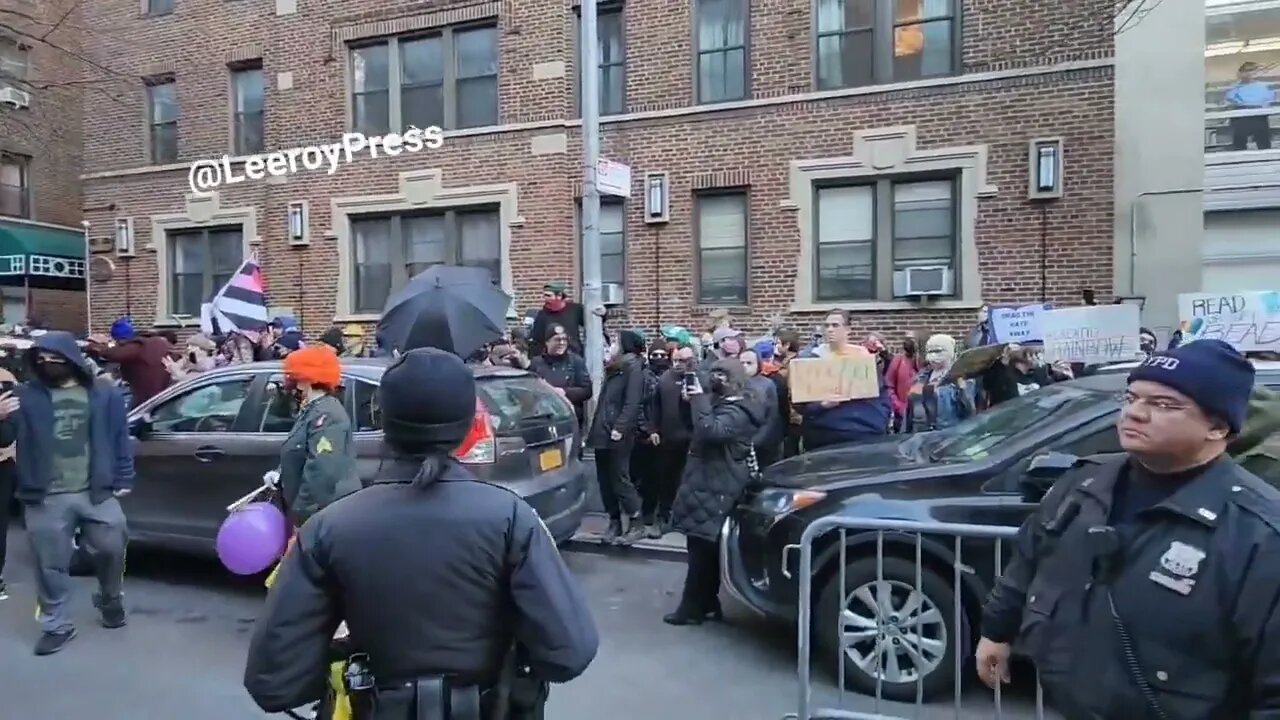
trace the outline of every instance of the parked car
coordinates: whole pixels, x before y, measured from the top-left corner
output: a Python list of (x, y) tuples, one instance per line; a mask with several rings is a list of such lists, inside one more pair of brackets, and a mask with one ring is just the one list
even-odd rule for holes
[[(265, 362), (230, 366), (199, 374), (169, 388), (130, 411), (137, 476), (134, 490), (124, 501), (132, 541), (198, 554), (211, 554), (228, 504), (261, 485), (263, 474), (277, 466), (281, 446), (294, 421), (283, 395), (282, 362)], [(527, 500), (536, 509), (557, 541), (564, 542), (577, 530), (585, 509), (586, 485), (575, 449), (578, 429), (573, 408), (536, 376), (521, 370), (477, 366), (477, 427), (485, 428), (481, 440), (460, 460), (482, 480), (507, 487)], [(343, 359), (343, 399), (354, 426), (359, 473), (365, 481), (375, 476), (383, 459), (381, 421), (377, 395), (385, 359)]]
[[(948, 430), (823, 449), (778, 462), (764, 472), (764, 487), (748, 496), (726, 522), (721, 533), (722, 573), (725, 586), (739, 600), (767, 617), (793, 621), (797, 610), (800, 537), (809, 523), (827, 516), (962, 523), (1016, 528), (1036, 507), (1047, 481), (1028, 475), (1033, 459), (1049, 452), (1081, 457), (1123, 452), (1115, 428), (1127, 375), (1120, 370), (1106, 370), (1082, 379), (1050, 385), (999, 405)], [(877, 533), (849, 530), (845, 537), (845, 598), (840, 598), (840, 533), (830, 532), (814, 541), (813, 626), (820, 660), (835, 669), (842, 651), (847, 686), (874, 694), (879, 676), (884, 697), (913, 703), (918, 679), (926, 696), (951, 690), (954, 680), (956, 652), (964, 661), (971, 657), (983, 601), (998, 570), (994, 540), (963, 540), (957, 558), (954, 537), (925, 537), (921, 543), (922, 568), (917, 584), (915, 535), (884, 533), (883, 576), (877, 576)], [(892, 649), (894, 657), (876, 665), (877, 633), (854, 631), (907, 622), (910, 616), (919, 617), (922, 642), (914, 642), (915, 626)], [(1280, 387), (1280, 363), (1258, 363), (1258, 383)], [(953, 609), (957, 589), (962, 610), (958, 624)], [(956, 566), (961, 568), (960, 588), (954, 582)]]

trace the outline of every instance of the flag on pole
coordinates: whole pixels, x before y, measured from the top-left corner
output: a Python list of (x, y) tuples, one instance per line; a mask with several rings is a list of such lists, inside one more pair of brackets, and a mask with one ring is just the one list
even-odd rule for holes
[(228, 282), (213, 298), (209, 304), (209, 322), (224, 333), (245, 330), (260, 330), (270, 322), (261, 271), (255, 256), (251, 256), (238, 269)]

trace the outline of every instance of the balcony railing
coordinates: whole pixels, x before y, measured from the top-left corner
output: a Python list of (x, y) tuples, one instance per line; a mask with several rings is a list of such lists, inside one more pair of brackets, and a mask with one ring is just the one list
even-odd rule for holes
[(1280, 149), (1280, 106), (1265, 108), (1252, 108), (1210, 111), (1206, 113), (1205, 136), (1205, 153), (1212, 153), (1253, 150)]

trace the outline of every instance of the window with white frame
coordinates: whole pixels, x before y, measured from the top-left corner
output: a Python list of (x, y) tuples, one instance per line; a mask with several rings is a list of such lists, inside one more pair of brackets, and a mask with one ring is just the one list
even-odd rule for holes
[(265, 88), (263, 70), (259, 61), (254, 64), (238, 66), (232, 69), (232, 84), (234, 100), (234, 133), (236, 154), (243, 155), (261, 152), (264, 148), (264, 96)]
[[(599, 228), (601, 255), (601, 282), (605, 284), (616, 284), (625, 288), (626, 281), (625, 260), (625, 205), (623, 201), (601, 198)], [(578, 204), (579, 251), (581, 255), (583, 233), (581, 203)]]
[(747, 98), (749, 69), (748, 60), (748, 38), (749, 0), (695, 0), (696, 18), (695, 46), (696, 52), (696, 94), (698, 103), (711, 103), (741, 100)]
[(816, 269), (815, 300), (821, 302), (848, 301), (887, 301), (895, 298), (895, 275), (919, 267), (944, 267), (951, 273), (955, 291), (957, 270), (957, 236), (956, 181), (952, 178), (904, 181), (882, 180), (864, 184), (815, 187), (815, 261)]
[(748, 195), (744, 192), (716, 192), (696, 195), (697, 232), (698, 302), (702, 304), (746, 305), (748, 300)]
[(496, 284), (501, 282), (502, 261), (499, 212), (496, 207), (422, 213), (352, 217), (351, 222), (353, 270), (353, 308), (358, 313), (377, 313), (382, 311), (388, 297), (416, 275), (434, 265), (456, 265), (486, 268)]
[(412, 125), (421, 128), (432, 126), (456, 129), (498, 124), (498, 32), (495, 24), (445, 28), (430, 34), (396, 37), (374, 43), (352, 46), (351, 54), (352, 119), (355, 129), (370, 135), (381, 135), (393, 130), (402, 131)]
[(813, 0), (815, 20), (816, 85), (821, 90), (944, 76), (955, 73), (958, 68), (957, 16), (959, 12), (959, 0)]

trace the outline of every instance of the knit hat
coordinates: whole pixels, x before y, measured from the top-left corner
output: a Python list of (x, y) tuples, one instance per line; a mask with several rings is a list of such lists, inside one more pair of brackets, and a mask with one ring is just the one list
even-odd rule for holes
[(758, 341), (754, 344), (753, 348), (760, 360), (773, 360), (776, 350), (776, 343), (771, 339), (763, 339)]
[(1240, 352), (1225, 342), (1215, 339), (1205, 339), (1187, 343), (1169, 351), (1155, 354), (1145, 360), (1128, 375), (1128, 382), (1150, 381), (1172, 388), (1191, 399), (1208, 415), (1226, 422), (1234, 436), (1240, 432), (1244, 424), (1255, 378), (1255, 370)]
[(464, 441), (476, 415), (477, 403), (475, 379), (472, 371), (454, 354), (435, 348), (424, 347), (412, 350), (398, 357), (383, 374), (379, 394), (383, 430), (386, 441), (393, 446), (418, 451), (433, 446), (451, 452)]
[(121, 317), (114, 321), (110, 327), (110, 337), (117, 342), (123, 342), (132, 339), (135, 335), (135, 329), (130, 319), (126, 317)]
[(619, 342), (620, 349), (624, 353), (641, 354), (645, 354), (645, 340), (643, 334), (636, 330), (632, 329), (630, 330), (624, 330), (620, 333)]
[(335, 349), (322, 343), (303, 347), (288, 354), (284, 360), (284, 373), (287, 378), (335, 390), (341, 385), (341, 367)]

